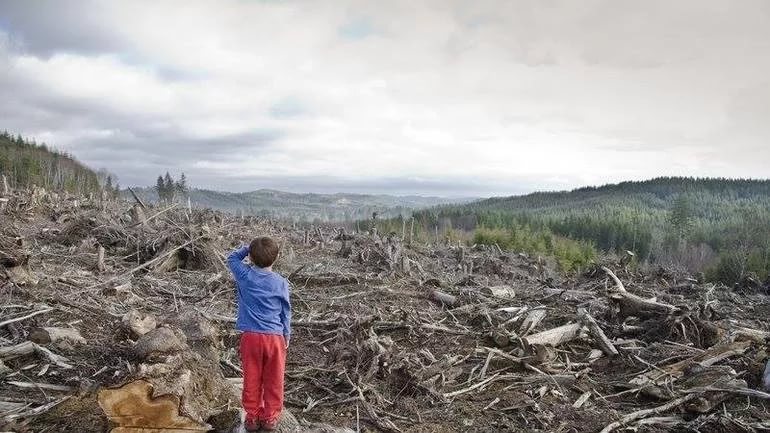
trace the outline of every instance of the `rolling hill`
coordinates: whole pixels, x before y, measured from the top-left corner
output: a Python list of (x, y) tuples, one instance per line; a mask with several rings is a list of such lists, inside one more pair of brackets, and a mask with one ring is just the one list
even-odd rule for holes
[[(603, 252), (632, 251), (643, 262), (680, 265), (690, 271), (704, 271), (720, 264), (730, 268), (728, 279), (743, 277), (752, 270), (759, 278), (767, 278), (770, 273), (770, 180), (707, 178), (662, 177), (645, 181), (629, 182), (557, 192), (539, 192), (521, 196), (491, 198), (458, 205), (441, 206), (417, 212), (415, 216), (421, 229), (430, 233), (435, 229), (474, 232), (478, 241), (522, 245), (521, 236), (540, 236), (544, 233), (587, 243)], [(544, 240), (534, 244), (548, 244), (548, 237)]]
[[(238, 214), (259, 215), (303, 221), (341, 222), (368, 219), (372, 217), (373, 212), (377, 212), (379, 217), (385, 218), (411, 215), (413, 210), (443, 204), (469, 201), (469, 199), (451, 199), (436, 197), (349, 194), (339, 193), (335, 194), (293, 193), (264, 189), (241, 193), (224, 192), (201, 189), (192, 189), (189, 194), (192, 205), (196, 207), (207, 207)], [(139, 188), (134, 190), (143, 200), (154, 202), (158, 200), (158, 196), (154, 188)], [(126, 199), (130, 197), (128, 191), (121, 192)]]

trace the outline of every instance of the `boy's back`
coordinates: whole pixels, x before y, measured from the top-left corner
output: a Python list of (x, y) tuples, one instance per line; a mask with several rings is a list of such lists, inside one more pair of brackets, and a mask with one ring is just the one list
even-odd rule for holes
[[(244, 380), (242, 399), (243, 406), (246, 413), (245, 426), (247, 431), (272, 430), (276, 427), (283, 405), (283, 390), (286, 352), (290, 337), (291, 307), (289, 297), (289, 285), (286, 279), (272, 271), (272, 265), (278, 256), (278, 246), (273, 239), (262, 237), (253, 240), (250, 244), (232, 252), (226, 261), (236, 281), (238, 305), (237, 329), (243, 332), (240, 342), (240, 351)], [(242, 262), (248, 255), (255, 266), (248, 266)]]
[(241, 262), (248, 253), (248, 248), (244, 247), (234, 252), (228, 259), (228, 263), (236, 280), (238, 303), (238, 313), (236, 326), (239, 331), (260, 332), (288, 336), (288, 329), (284, 329), (284, 320), (289, 301), (289, 285), (286, 279), (277, 273), (259, 268), (247, 266)]

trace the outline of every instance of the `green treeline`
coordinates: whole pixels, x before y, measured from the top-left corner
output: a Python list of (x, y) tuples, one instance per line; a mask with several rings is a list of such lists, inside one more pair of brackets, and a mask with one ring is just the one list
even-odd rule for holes
[(32, 186), (38, 186), (52, 190), (66, 190), (73, 193), (85, 194), (100, 191), (102, 184), (109, 180), (111, 187), (112, 179), (109, 175), (102, 177), (67, 154), (49, 148), (44, 144), (38, 144), (31, 140), (27, 140), (19, 136), (14, 137), (6, 131), (0, 134), (0, 175), (5, 175), (11, 188), (24, 188)]
[[(770, 181), (762, 180), (677, 178), (667, 177), (639, 182), (627, 182), (599, 187), (582, 188), (566, 192), (542, 192), (521, 196), (486, 199), (462, 205), (443, 206), (414, 213), (417, 238), (432, 239), (437, 231), (443, 236), (447, 233), (460, 232), (472, 234), (466, 241), (504, 244), (514, 250), (551, 253), (568, 270), (592, 259), (591, 250), (610, 253), (634, 252), (639, 262), (679, 267), (690, 272), (703, 272), (711, 279), (731, 283), (748, 276), (764, 280), (770, 276)], [(399, 220), (387, 220), (381, 229), (400, 231)], [(554, 239), (570, 247), (568, 253), (553, 246)]]

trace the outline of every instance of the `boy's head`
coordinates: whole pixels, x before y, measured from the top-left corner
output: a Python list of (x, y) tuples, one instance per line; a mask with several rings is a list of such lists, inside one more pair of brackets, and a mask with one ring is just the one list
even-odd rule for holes
[(271, 237), (257, 237), (250, 243), (249, 252), (250, 258), (253, 264), (262, 268), (266, 268), (272, 265), (277, 259), (279, 252), (279, 246)]

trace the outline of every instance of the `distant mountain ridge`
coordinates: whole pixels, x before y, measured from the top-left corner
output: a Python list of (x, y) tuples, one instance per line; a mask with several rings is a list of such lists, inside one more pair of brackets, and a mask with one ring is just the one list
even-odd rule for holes
[[(439, 197), (399, 196), (380, 194), (361, 194), (341, 193), (329, 194), (307, 193), (293, 193), (268, 189), (263, 189), (240, 193), (217, 191), (196, 188), (190, 190), (190, 201), (194, 207), (206, 207), (239, 214), (268, 216), (310, 222), (316, 220), (324, 222), (334, 222), (351, 221), (371, 218), (373, 213), (377, 212), (378, 216), (385, 218), (410, 215), (413, 211), (443, 204), (468, 202), (473, 199), (454, 199)], [(154, 203), (158, 201), (158, 195), (154, 188), (146, 187), (132, 189), (143, 200)], [(127, 199), (131, 197), (129, 191), (123, 191), (122, 196)]]

